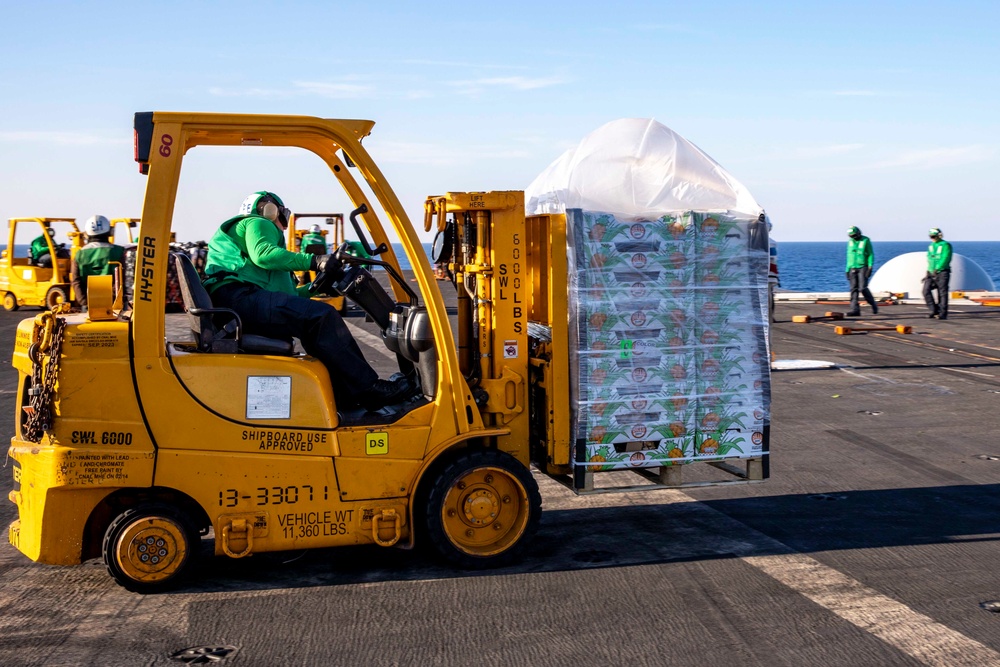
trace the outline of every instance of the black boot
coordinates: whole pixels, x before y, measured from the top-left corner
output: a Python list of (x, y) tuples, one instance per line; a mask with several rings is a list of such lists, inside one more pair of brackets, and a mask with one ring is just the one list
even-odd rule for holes
[(360, 395), (359, 402), (366, 410), (374, 411), (386, 406), (402, 402), (413, 394), (414, 388), (406, 377), (400, 377), (394, 380), (377, 379), (371, 388)]
[(871, 304), (872, 309), (872, 313), (873, 315), (877, 315), (878, 311), (878, 306), (874, 303)]

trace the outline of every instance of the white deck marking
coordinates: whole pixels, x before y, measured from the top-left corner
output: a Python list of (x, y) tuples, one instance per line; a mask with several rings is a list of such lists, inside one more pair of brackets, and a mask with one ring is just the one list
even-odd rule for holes
[[(736, 554), (746, 563), (884, 642), (932, 667), (979, 667), (987, 665), (1000, 665), (1000, 654), (989, 647), (956, 631), (853, 579), (843, 573), (793, 549), (782, 543), (706, 505), (697, 505), (701, 509), (714, 515), (713, 524), (731, 522), (734, 526), (723, 529), (727, 534), (747, 540), (746, 551)], [(765, 551), (777, 555), (757, 556), (748, 553)]]
[(1000, 654), (985, 645), (933, 620), (837, 571), (803, 554), (745, 557), (744, 561), (856, 626), (927, 665), (938, 667), (979, 667), (987, 665), (1000, 665)]
[(953, 372), (978, 376), (983, 377), (992, 378), (996, 377), (995, 375), (966, 370), (964, 369), (950, 368), (943, 365), (940, 369)]

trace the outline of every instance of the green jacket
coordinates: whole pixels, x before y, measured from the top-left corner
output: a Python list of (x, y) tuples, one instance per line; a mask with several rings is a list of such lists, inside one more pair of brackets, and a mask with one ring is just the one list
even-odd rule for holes
[(32, 240), (29, 250), (30, 257), (32, 261), (37, 261), (39, 257), (50, 252), (48, 242), (48, 237), (46, 233)]
[(849, 239), (847, 246), (847, 256), (846, 271), (854, 269), (873, 267), (874, 261), (874, 255), (871, 243), (868, 237), (862, 236), (859, 240)]
[(953, 254), (951, 245), (948, 241), (940, 240), (929, 245), (927, 254), (928, 264), (928, 271), (934, 273), (944, 270), (950, 270), (950, 264)]
[[(325, 237), (322, 234), (308, 233), (301, 238), (300, 247), (300, 251), (304, 252), (309, 245), (317, 244), (321, 245), (326, 249), (326, 243)], [(324, 252), (326, 255), (326, 250)]]
[(252, 284), (269, 291), (309, 296), (308, 286), (296, 287), (291, 275), (292, 271), (309, 271), (312, 259), (311, 255), (288, 251), (285, 247), (283, 234), (274, 223), (260, 216), (236, 216), (225, 222), (209, 241), (205, 271), (206, 275), (205, 286), (212, 293), (222, 285), (236, 282)]
[(76, 300), (83, 306), (87, 306), (87, 280), (89, 276), (100, 275), (112, 275), (114, 268), (110, 262), (116, 262), (123, 267), (124, 261), (124, 248), (107, 242), (93, 241), (85, 245), (76, 252), (71, 265), (70, 278)]
[(371, 257), (360, 241), (351, 240), (347, 241), (349, 254), (355, 257), (366, 259)]

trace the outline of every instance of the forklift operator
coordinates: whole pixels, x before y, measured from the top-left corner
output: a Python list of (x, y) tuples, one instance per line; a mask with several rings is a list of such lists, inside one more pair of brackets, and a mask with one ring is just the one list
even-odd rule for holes
[(30, 263), (42, 268), (50, 268), (53, 266), (47, 239), (55, 236), (55, 230), (47, 226), (44, 233), (31, 242), (29, 250), (29, 255)]
[(290, 213), (278, 196), (265, 190), (249, 195), (242, 204), (239, 215), (224, 222), (209, 242), (204, 284), (216, 306), (233, 309), (239, 316), (247, 333), (287, 340), (294, 336), (299, 338), (306, 352), (320, 360), (328, 369), (338, 406), (345, 408), (358, 404), (371, 411), (401, 402), (413, 393), (414, 389), (405, 377), (394, 380), (382, 380), (369, 364), (337, 310), (329, 304), (309, 298), (308, 286), (295, 287), (290, 271), (323, 271), (332, 256), (295, 253), (285, 249), (283, 233), (287, 227)]
[(308, 232), (302, 236), (300, 247), (300, 252), (315, 254), (325, 254), (327, 249), (325, 237), (321, 234), (321, 228), (319, 224), (313, 224)]

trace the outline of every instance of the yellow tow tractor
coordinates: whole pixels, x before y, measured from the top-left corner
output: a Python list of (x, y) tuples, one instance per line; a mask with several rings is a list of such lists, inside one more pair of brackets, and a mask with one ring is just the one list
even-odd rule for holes
[[(308, 229), (300, 228), (297, 223), (302, 220), (311, 218), (323, 220), (323, 224), (333, 227), (330, 231), (321, 228), (319, 233), (324, 237), (324, 244), (313, 244), (317, 247), (306, 250), (318, 254), (328, 254), (330, 248), (336, 249), (344, 243), (344, 217), (342, 213), (293, 213), (289, 218), (287, 233), (287, 250), (294, 252), (301, 252), (303, 238), (310, 233)], [(346, 304), (343, 294), (334, 295), (319, 295), (312, 298), (327, 302), (342, 313), (346, 310)], [(300, 284), (313, 281), (316, 277), (313, 271), (296, 273)]]
[[(71, 301), (72, 297), (69, 276), (72, 256), (82, 245), (82, 235), (74, 218), (21, 217), (9, 219), (8, 240), (7, 245), (0, 255), (0, 292), (5, 310), (13, 311), (22, 306), (36, 306), (50, 309), (61, 303)], [(69, 243), (69, 247), (58, 239), (60, 233), (64, 234)], [(36, 255), (42, 256), (41, 262)]]
[[(66, 314), (61, 307), (19, 324), (12, 363), (19, 373), (16, 428), (10, 447), (17, 514), (9, 529), (9, 542), (33, 561), (67, 566), (101, 556), (111, 577), (129, 590), (151, 592), (173, 585), (189, 570), (204, 540), (219, 557), (242, 558), (266, 552), (347, 545), (428, 546), (454, 567), (481, 568), (508, 564), (525, 549), (539, 524), (541, 500), (531, 463), (580, 494), (706, 484), (681, 478), (685, 465), (703, 456), (722, 470), (741, 460), (747, 467), (733, 482), (759, 481), (767, 477), (767, 424), (740, 431), (712, 393), (709, 413), (694, 413), (697, 395), (670, 396), (654, 410), (691, 409), (690, 434), (654, 435), (640, 431), (631, 414), (653, 412), (652, 394), (631, 394), (625, 440), (593, 436), (602, 453), (590, 453), (580, 428), (583, 403), (573, 401), (576, 331), (570, 329), (566, 215), (525, 216), (522, 191), (452, 193), (426, 200), (425, 230), (436, 223), (452, 240), (448, 261), (457, 296), (457, 342), (443, 296), (414, 225), (362, 142), (375, 122), (286, 116), (154, 112), (135, 115), (135, 157), (147, 179), (131, 312), (115, 309), (111, 276), (92, 277), (87, 285), (92, 314)], [(314, 283), (317, 291), (338, 290), (367, 313), (371, 327), (420, 394), (407, 402), (372, 413), (336, 405), (327, 368), (281, 341), (245, 335), (235, 313), (214, 307), (185, 256), (168, 250), (178, 184), (186, 153), (249, 145), (300, 148), (320, 157), (355, 207), (351, 216), (362, 221), (371, 258), (355, 258), (341, 245)], [(652, 369), (652, 349), (634, 336), (611, 351), (604, 379), (629, 375), (619, 391), (643, 389)], [(190, 337), (168, 327), (164, 307), (167, 268), (175, 261), (182, 281)], [(642, 473), (635, 485), (604, 489), (595, 479), (611, 468)], [(403, 278), (387, 231), (395, 232), (412, 268), (415, 285)], [(725, 362), (705, 357), (706, 376), (736, 383)], [(732, 246), (736, 233), (711, 217), (700, 226)], [(731, 358), (742, 351), (720, 326), (718, 348)], [(380, 266), (391, 279), (391, 294), (362, 265)], [(755, 330), (755, 360), (767, 338)], [(707, 318), (719, 309), (707, 301), (698, 304)], [(757, 293), (766, 296), (766, 260)], [(695, 433), (695, 414), (707, 431)]]

